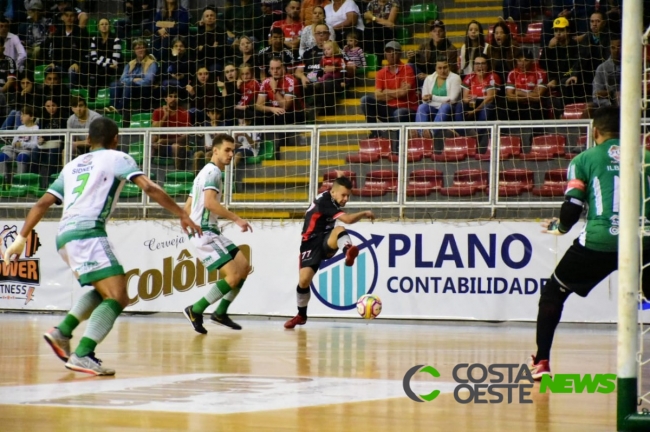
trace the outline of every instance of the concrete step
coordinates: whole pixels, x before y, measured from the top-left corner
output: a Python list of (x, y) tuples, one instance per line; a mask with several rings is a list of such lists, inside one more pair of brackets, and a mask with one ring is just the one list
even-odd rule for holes
[(346, 115), (324, 116), (320, 116), (316, 119), (318, 123), (362, 123), (366, 121), (365, 115), (359, 114), (348, 114)]
[[(311, 161), (309, 159), (309, 153), (304, 154), (308, 159), (284, 160), (263, 161), (262, 166), (265, 167), (281, 168), (284, 167), (308, 167), (311, 165)], [(345, 159), (327, 159), (319, 158), (319, 166), (329, 166), (336, 167), (345, 164)]]
[(244, 201), (251, 202), (296, 201), (306, 201), (309, 196), (308, 190), (303, 191), (289, 191), (291, 192), (281, 191), (255, 192), (238, 192), (232, 194), (232, 200), (235, 202), (240, 202)]

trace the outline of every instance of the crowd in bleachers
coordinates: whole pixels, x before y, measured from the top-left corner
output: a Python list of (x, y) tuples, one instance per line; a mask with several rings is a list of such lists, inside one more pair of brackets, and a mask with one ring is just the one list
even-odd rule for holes
[[(440, 19), (428, 23), (431, 37), (416, 50), (405, 49), (395, 40), (400, 16), (409, 15), (399, 0), (286, 0), (243, 0), (220, 9), (212, 5), (190, 13), (186, 0), (124, 0), (122, 12), (109, 17), (85, 11), (71, 0), (29, 0), (11, 3), (11, 19), (0, 19), (0, 42), (5, 54), (0, 61), (0, 120), (5, 131), (25, 127), (51, 128), (66, 124), (68, 128), (84, 128), (98, 115), (110, 116), (126, 125), (143, 112), (153, 126), (252, 125), (302, 124), (313, 118), (313, 113), (335, 115), (342, 95), (348, 94), (371, 64), (386, 64), (375, 73), (375, 93), (365, 95), (359, 103), (368, 123), (486, 120), (536, 120), (560, 118), (567, 112), (588, 113), (590, 107), (620, 103), (620, 5), (615, 1), (585, 2), (585, 7), (570, 7), (557, 0), (546, 10), (534, 0), (518, 2), (504, 1), (504, 17), (493, 23), (482, 23), (469, 17), (463, 45), (457, 48), (446, 35), (446, 26)], [(178, 135), (155, 137), (155, 152), (184, 160), (186, 145)], [(31, 151), (2, 150), (0, 158), (30, 160)], [(76, 141), (72, 150), (77, 154), (85, 150), (84, 142)], [(539, 41), (526, 39), (534, 29), (538, 30)], [(427, 139), (432, 133), (424, 127), (418, 134)], [(33, 117), (34, 126), (25, 124), (22, 117)]]

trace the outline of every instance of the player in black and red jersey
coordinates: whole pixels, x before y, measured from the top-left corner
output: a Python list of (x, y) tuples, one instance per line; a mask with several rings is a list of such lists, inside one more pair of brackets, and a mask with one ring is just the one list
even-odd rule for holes
[(307, 321), (307, 307), (310, 297), (310, 284), (319, 267), (322, 260), (333, 257), (340, 247), (346, 255), (345, 262), (346, 266), (352, 266), (359, 253), (358, 247), (353, 245), (350, 236), (342, 226), (335, 227), (336, 221), (340, 221), (346, 224), (353, 224), (365, 217), (374, 220), (374, 215), (371, 210), (350, 214), (346, 214), (342, 209), (349, 200), (352, 187), (352, 183), (347, 177), (341, 176), (335, 180), (331, 190), (318, 195), (305, 214), (305, 220), (302, 232), (302, 241), (300, 249), (300, 259), (299, 282), (297, 288), (297, 295), (298, 315), (284, 323), (284, 328), (291, 329), (298, 325), (304, 325)]

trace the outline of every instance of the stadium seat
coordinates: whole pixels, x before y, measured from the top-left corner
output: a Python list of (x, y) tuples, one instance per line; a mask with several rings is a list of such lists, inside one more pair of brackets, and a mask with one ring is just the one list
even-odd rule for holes
[(563, 119), (582, 119), (583, 113), (587, 108), (587, 103), (576, 103), (574, 104), (569, 104), (564, 107), (564, 111), (561, 117)]
[(533, 22), (528, 25), (526, 33), (523, 35), (514, 37), (515, 40), (522, 44), (539, 44), (542, 38), (543, 24), (542, 22)]
[(166, 174), (165, 181), (162, 188), (171, 196), (188, 195), (192, 187), (195, 176), (193, 172), (185, 171), (171, 171)]
[(556, 197), (563, 196), (565, 192), (567, 184), (567, 170), (561, 168), (547, 171), (544, 176), (544, 182), (540, 187), (532, 189), (532, 193), (537, 196), (548, 197)]
[(45, 190), (40, 189), (40, 174), (24, 173), (22, 174), (14, 174), (8, 189), (0, 191), (0, 197), (7, 197), (12, 198), (25, 197), (29, 194), (30, 195), (41, 197)]
[[(332, 186), (335, 179), (339, 177), (337, 171), (328, 171), (323, 176), (323, 181), (320, 186), (318, 190), (319, 194), (331, 189)], [(352, 171), (342, 171), (343, 175), (347, 177), (351, 180), (353, 188), (357, 188), (357, 174)]]
[(567, 152), (565, 153), (564, 158), (570, 160), (577, 156), (580, 153), (586, 150), (587, 146), (587, 135), (580, 135), (574, 147), (567, 148)]
[(382, 196), (389, 192), (396, 192), (398, 181), (397, 183), (398, 174), (396, 171), (388, 170), (375, 170), (377, 171), (372, 171), (366, 174), (365, 181), (363, 188), (353, 188), (352, 192), (354, 195), (366, 197)]
[(409, 44), (411, 37), (411, 35), (409, 29), (405, 27), (396, 27), (395, 30), (395, 40), (401, 44), (401, 45), (405, 45)]
[[(433, 140), (425, 138), (415, 138), (408, 141), (406, 156), (407, 154), (407, 162), (417, 162), (421, 161), (425, 157), (431, 157), (433, 150)], [(388, 159), (392, 162), (399, 162), (399, 155), (392, 153), (388, 155)]]
[(87, 89), (71, 89), (70, 91), (70, 95), (72, 96), (76, 96), (80, 97), (86, 101), (88, 104), (89, 94)]
[[(502, 160), (508, 159), (514, 156), (518, 156), (521, 152), (521, 138), (518, 136), (511, 136), (508, 135), (499, 137), (498, 147), (499, 151), (499, 159)], [(491, 149), (489, 146), (486, 153), (482, 154), (476, 154), (474, 159), (481, 160), (489, 160), (491, 156)]]
[(260, 143), (259, 150), (257, 156), (251, 156), (246, 158), (246, 164), (257, 164), (262, 162), (265, 160), (273, 160), (275, 157), (275, 147), (273, 141), (264, 141)]
[(438, 8), (436, 4), (432, 3), (428, 4), (415, 4), (411, 6), (408, 16), (402, 16), (399, 22), (403, 24), (412, 24), (419, 23), (426, 24), (427, 22), (436, 20), (438, 16)]
[(48, 65), (39, 65), (35, 67), (34, 74), (34, 83), (37, 84), (43, 84), (44, 82), (45, 74), (46, 68), (47, 70)]
[(465, 160), (468, 157), (474, 157), (477, 152), (477, 142), (475, 137), (456, 137), (454, 138), (448, 138), (444, 140), (444, 148), (442, 154), (431, 154), (431, 160), (438, 162), (453, 162)]
[(129, 144), (128, 153), (135, 161), (141, 167), (143, 162), (144, 156), (144, 142), (141, 141), (139, 142)]
[(501, 197), (505, 197), (521, 195), (522, 193), (531, 191), (534, 186), (534, 173), (532, 170), (520, 169), (510, 169), (499, 172), (498, 195)]
[(140, 113), (132, 115), (130, 124), (130, 128), (147, 128), (151, 127), (152, 123), (152, 113)]
[(129, 181), (127, 181), (123, 186), (123, 187), (120, 193), (120, 197), (127, 198), (140, 196), (142, 192), (142, 191), (138, 186), (133, 183)]
[(350, 163), (365, 163), (376, 162), (382, 157), (388, 157), (391, 151), (391, 140), (384, 138), (374, 138), (372, 139), (365, 139), (360, 141), (359, 146), (359, 152), (355, 154), (348, 154), (346, 157), (346, 161)]
[(110, 88), (102, 88), (98, 90), (98, 91), (95, 99), (91, 101), (87, 101), (87, 105), (89, 109), (96, 110), (105, 108), (110, 106)]
[(530, 152), (521, 154), (518, 156), (524, 160), (532, 160), (537, 161), (548, 160), (565, 155), (566, 137), (562, 135), (550, 134), (546, 135), (537, 136), (533, 138)]
[(89, 18), (86, 25), (86, 29), (90, 37), (97, 36), (99, 35), (98, 26), (98, 20), (95, 18)]
[(373, 72), (378, 70), (378, 60), (377, 55), (365, 53), (366, 65), (365, 67), (358, 67), (356, 70), (356, 74), (360, 76), (365, 76), (367, 72)]
[(103, 116), (111, 119), (115, 121), (120, 128), (123, 127), (123, 119), (122, 115), (116, 112), (106, 112)]
[(408, 181), (406, 188), (406, 195), (410, 197), (423, 196), (427, 196), (433, 192), (441, 189), (444, 185), (444, 175), (442, 171), (428, 169), (414, 170), (409, 174)]
[(441, 195), (456, 197), (470, 196), (480, 191), (486, 191), (489, 184), (489, 173), (486, 171), (478, 169), (465, 169), (456, 172), (453, 177), (453, 184), (447, 188), (442, 188), (438, 191)]

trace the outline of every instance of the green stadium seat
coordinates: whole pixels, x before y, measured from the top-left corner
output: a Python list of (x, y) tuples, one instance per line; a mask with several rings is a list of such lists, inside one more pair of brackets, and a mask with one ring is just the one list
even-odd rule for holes
[(26, 197), (27, 195), (42, 196), (44, 190), (40, 189), (40, 174), (24, 173), (22, 174), (14, 174), (8, 190), (4, 190), (0, 191), (0, 197), (7, 197), (11, 198)]
[(122, 191), (121, 189), (120, 197), (128, 198), (132, 197), (136, 197), (141, 195), (142, 191), (138, 186), (133, 183), (129, 181), (127, 181), (123, 186)]
[(95, 100), (91, 101), (87, 101), (88, 108), (94, 110), (105, 108), (110, 106), (110, 88), (102, 88), (98, 90)]
[(126, 63), (127, 62), (129, 61), (133, 58), (134, 54), (127, 40), (121, 40), (121, 48), (122, 62)]
[(273, 141), (265, 141), (260, 144), (259, 152), (257, 156), (247, 157), (245, 162), (248, 164), (257, 164), (262, 162), (265, 160), (273, 160), (275, 157), (275, 147)]
[(408, 45), (411, 39), (411, 34), (408, 28), (404, 27), (398, 27), (396, 28), (395, 29), (395, 37), (396, 41), (400, 43), (402, 45)]
[(171, 196), (188, 195), (191, 190), (195, 176), (193, 172), (185, 171), (174, 171), (166, 173), (165, 181), (162, 188)]
[(138, 114), (134, 114), (131, 118), (130, 128), (146, 128), (151, 127), (152, 123), (152, 113), (142, 113)]
[(34, 82), (37, 84), (42, 84), (44, 83), (45, 73), (45, 69), (46, 71), (48, 65), (39, 65), (35, 67), (34, 74)]
[(198, 33), (198, 26), (190, 26), (189, 29), (190, 35), (197, 35)]
[(72, 97), (73, 96), (77, 96), (83, 98), (86, 102), (87, 106), (88, 104), (89, 94), (87, 89), (71, 89), (70, 93)]
[(142, 166), (144, 155), (144, 142), (136, 142), (129, 145), (128, 153), (135, 161), (139, 166)]
[(98, 26), (98, 20), (95, 18), (89, 18), (86, 25), (86, 29), (90, 37), (96, 36), (99, 35)]
[(377, 55), (373, 54), (365, 54), (366, 62), (366, 67), (361, 67), (357, 68), (356, 73), (358, 75), (365, 76), (367, 72), (376, 71), (378, 70), (378, 59)]
[(122, 115), (116, 112), (108, 112), (104, 113), (104, 116), (113, 120), (117, 123), (118, 127), (123, 127), (123, 119)]
[(400, 24), (406, 24), (425, 23), (436, 20), (438, 17), (438, 8), (436, 4), (430, 3), (432, 4), (416, 4), (412, 5), (409, 13), (407, 16), (403, 16), (398, 22)]

